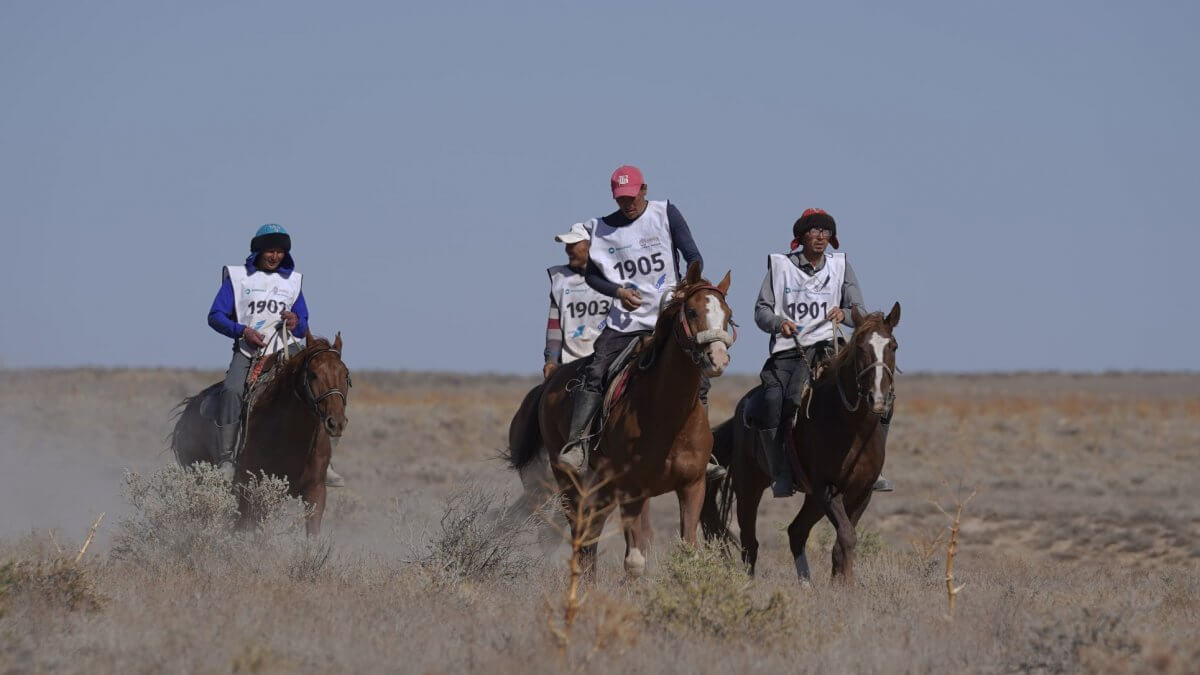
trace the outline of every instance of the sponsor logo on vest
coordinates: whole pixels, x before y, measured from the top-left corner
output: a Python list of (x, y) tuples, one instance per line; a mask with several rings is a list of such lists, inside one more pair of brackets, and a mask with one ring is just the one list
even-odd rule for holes
[(620, 247), (611, 247), (607, 250), (611, 254), (617, 253), (616, 252), (632, 248), (632, 244)]
[(661, 247), (661, 241), (658, 236), (653, 237), (643, 238), (639, 240), (639, 244), (640, 248), (646, 248)]
[(572, 336), (574, 338), (580, 338), (583, 334), (585, 329), (585, 325), (580, 325), (573, 331)]
[(655, 283), (655, 289), (661, 289), (667, 279), (667, 275), (663, 273)]

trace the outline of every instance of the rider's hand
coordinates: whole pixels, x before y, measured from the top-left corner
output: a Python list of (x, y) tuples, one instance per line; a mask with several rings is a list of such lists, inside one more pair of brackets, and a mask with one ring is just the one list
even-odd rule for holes
[(839, 307), (834, 307), (829, 310), (827, 317), (830, 320), (836, 323), (842, 323), (845, 318), (845, 312)]
[(543, 368), (543, 373), (544, 379), (548, 379), (557, 367), (557, 364), (553, 363), (546, 363)]
[(262, 334), (247, 325), (242, 332), (242, 340), (254, 348), (261, 348), (265, 346), (265, 340)]
[(281, 312), (281, 317), (285, 323), (286, 328), (290, 331), (294, 330), (298, 322), (298, 315), (290, 311), (286, 311)]
[(782, 336), (786, 338), (793, 337), (797, 332), (797, 327), (795, 323), (789, 320), (785, 320), (780, 326), (779, 331)]
[(618, 289), (616, 297), (621, 300), (622, 306), (628, 311), (632, 311), (638, 309), (642, 304), (642, 297), (639, 291), (636, 289), (622, 287)]

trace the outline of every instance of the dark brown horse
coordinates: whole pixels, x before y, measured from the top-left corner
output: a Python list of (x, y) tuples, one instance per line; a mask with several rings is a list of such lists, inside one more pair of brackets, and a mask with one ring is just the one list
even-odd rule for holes
[[(319, 534), (326, 498), (325, 474), (331, 458), (331, 437), (340, 437), (346, 425), (347, 394), (350, 384), (349, 372), (341, 358), (342, 340), (339, 332), (332, 345), (327, 340), (306, 335), (305, 348), (286, 360), (282, 351), (268, 357), (261, 378), (254, 391), (244, 430), (242, 448), (237, 457), (234, 485), (239, 498), (240, 527), (252, 524), (256, 516), (239, 488), (250, 476), (262, 473), (287, 479), (291, 496), (302, 498), (310, 508), (305, 528), (310, 537)], [(219, 451), (214, 425), (204, 414), (205, 401), (220, 394), (220, 382), (181, 402), (183, 409), (171, 435), (171, 445), (178, 461), (185, 466), (202, 461), (215, 464)]]
[[(802, 507), (786, 530), (798, 575), (804, 584), (811, 580), (805, 548), (812, 527), (824, 516), (834, 525), (837, 534), (832, 553), (832, 572), (834, 579), (852, 580), (857, 524), (872, 497), (872, 488), (885, 460), (885, 436), (879, 421), (890, 413), (894, 394), (895, 352), (897, 345), (893, 332), (900, 319), (900, 306), (897, 302), (886, 317), (880, 312), (864, 315), (855, 309), (852, 316), (856, 328), (848, 344), (827, 366), (814, 384), (811, 401), (800, 407), (790, 434), (792, 446), (789, 454), (809, 483)], [(764, 453), (756, 433), (744, 424), (748, 393), (738, 404), (733, 418), (718, 426), (714, 433), (714, 455), (730, 469), (727, 478), (706, 498), (704, 530), (707, 537), (727, 537), (731, 501), (735, 496), (743, 560), (753, 573), (758, 552), (756, 525), (758, 507), (771, 478), (758, 459)]]
[[(725, 300), (730, 282), (729, 273), (716, 287), (700, 277), (699, 266), (694, 263), (671, 301), (663, 309), (650, 339), (644, 342), (639, 365), (633, 365), (624, 395), (613, 404), (605, 426), (589, 458), (589, 469), (581, 481), (553, 461), (554, 473), (567, 501), (569, 514), (575, 514), (582, 501), (584, 518), (571, 518), (572, 533), (591, 543), (582, 549), (583, 567), (590, 572), (594, 569), (597, 540), (612, 506), (619, 505), (626, 544), (625, 570), (633, 578), (643, 574), (651, 536), (647, 504), (650, 497), (675, 491), (680, 505), (680, 537), (693, 545), (705, 491), (705, 474), (713, 443), (706, 410), (699, 399), (700, 376), (718, 377), (729, 363), (728, 347), (734, 341), (729, 332), (732, 314)], [(541, 445), (557, 455), (568, 435), (568, 423), (573, 403), (568, 384), (579, 377), (580, 366), (577, 362), (559, 367), (546, 382), (538, 414)]]

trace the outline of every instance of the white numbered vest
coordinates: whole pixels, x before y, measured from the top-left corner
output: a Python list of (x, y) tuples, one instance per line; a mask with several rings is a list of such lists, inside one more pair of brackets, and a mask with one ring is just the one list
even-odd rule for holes
[[(270, 340), (270, 334), (281, 319), (281, 312), (291, 310), (301, 291), (302, 275), (293, 270), (287, 278), (275, 272), (270, 273), (259, 271), (248, 275), (245, 265), (231, 265), (223, 268), (223, 277), (230, 280), (234, 295), (236, 321), (263, 334), (267, 338), (268, 348), (265, 354), (272, 353), (283, 347), (278, 340)], [(245, 356), (254, 356), (255, 351), (251, 349), (239, 338), (238, 347)]]
[(651, 201), (638, 219), (627, 226), (615, 228), (604, 223), (603, 219), (596, 219), (587, 224), (592, 235), (590, 255), (607, 279), (621, 286), (638, 289), (642, 297), (642, 306), (631, 312), (626, 311), (619, 300), (613, 299), (608, 319), (608, 326), (623, 333), (654, 329), (658, 317), (661, 297), (675, 288), (678, 278), (667, 213), (667, 201)]
[(595, 340), (606, 324), (607, 317), (614, 300), (597, 292), (586, 284), (584, 275), (564, 265), (552, 267), (547, 270), (551, 281), (551, 293), (559, 310), (559, 318), (562, 335), (561, 363), (565, 364), (593, 354)]
[(781, 335), (772, 335), (771, 354), (777, 353), (800, 346), (807, 346), (833, 338), (833, 325), (826, 317), (830, 309), (840, 306), (846, 265), (844, 253), (826, 253), (824, 266), (810, 276), (798, 267), (786, 254), (772, 254), (767, 257), (775, 303), (774, 310), (776, 315), (785, 317), (794, 322), (799, 329), (795, 339), (785, 338)]

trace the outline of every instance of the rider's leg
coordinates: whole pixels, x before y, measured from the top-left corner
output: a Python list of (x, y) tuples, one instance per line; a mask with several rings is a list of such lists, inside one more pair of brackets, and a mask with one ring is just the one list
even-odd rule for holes
[[(880, 492), (889, 492), (894, 491), (894, 487), (891, 481), (884, 477), (881, 470), (881, 472), (873, 486), (873, 491)], [(883, 435), (883, 439), (886, 445), (886, 442), (890, 426), (890, 417), (881, 421), (881, 430)]]
[[(706, 476), (707, 480), (713, 481), (723, 479), (727, 473), (726, 469), (719, 463), (714, 455), (710, 455), (709, 461), (706, 470)], [(711, 386), (711, 381), (709, 377), (701, 373), (698, 395), (707, 416), (708, 410), (708, 396)]]
[(779, 432), (786, 384), (790, 373), (777, 367), (776, 359), (770, 358), (764, 366), (759, 376), (764, 386), (762, 408), (758, 413), (759, 435), (772, 479), (772, 495), (777, 498), (787, 497), (794, 493), (794, 481), (792, 464), (786, 454), (786, 441)]
[(233, 479), (236, 446), (240, 423), (243, 393), (250, 366), (250, 359), (235, 348), (222, 387), (217, 421), (219, 429), (218, 465), (227, 478)]
[(582, 441), (588, 426), (602, 404), (605, 373), (612, 362), (632, 339), (636, 339), (638, 335), (621, 333), (607, 327), (595, 340), (592, 360), (583, 370), (583, 383), (581, 388), (574, 393), (573, 405), (568, 438), (560, 456), (559, 461), (578, 469), (586, 468), (587, 461)]

